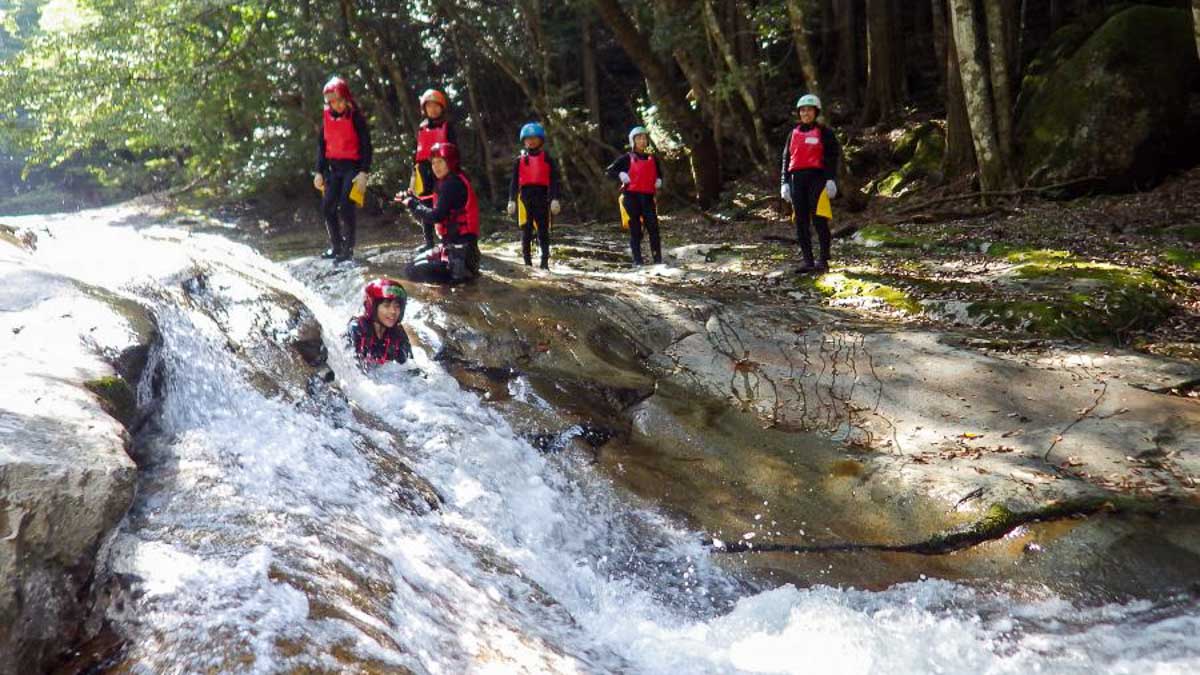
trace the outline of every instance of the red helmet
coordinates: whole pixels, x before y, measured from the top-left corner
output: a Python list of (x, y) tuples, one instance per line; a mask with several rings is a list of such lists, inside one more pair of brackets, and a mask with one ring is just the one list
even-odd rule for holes
[(323, 86), (323, 95), (331, 93), (335, 94), (340, 98), (347, 101), (351, 106), (355, 106), (354, 98), (346, 81), (339, 76), (334, 76)]
[(445, 94), (438, 90), (432, 89), (428, 89), (419, 97), (420, 105), (423, 109), (426, 103), (432, 102), (441, 105), (443, 109), (448, 108), (448, 100)]
[(407, 298), (407, 294), (403, 286), (398, 281), (387, 278), (380, 278), (368, 283), (364, 289), (364, 317), (374, 319), (377, 303), (388, 300), (395, 300), (399, 302), (400, 308), (400, 318), (403, 319)]
[(447, 142), (434, 143), (430, 151), (430, 158), (439, 157), (445, 160), (451, 172), (454, 173), (460, 171), (460, 157), (458, 148), (455, 144)]

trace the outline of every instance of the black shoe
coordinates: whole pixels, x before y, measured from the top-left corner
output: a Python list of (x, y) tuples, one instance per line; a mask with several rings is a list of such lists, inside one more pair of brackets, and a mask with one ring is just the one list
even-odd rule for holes
[(349, 248), (338, 253), (335, 259), (335, 262), (343, 262), (352, 260), (353, 256), (353, 251)]
[(524, 259), (524, 265), (527, 266), (532, 266), (532, 262), (531, 258), (527, 257), (525, 258)]
[(329, 248), (319, 256), (323, 259), (333, 259), (337, 258), (340, 254), (339, 250), (335, 248)]
[(636, 269), (637, 268), (641, 268), (643, 265), (643, 261), (641, 260), (634, 260), (632, 263), (632, 267)]
[(542, 259), (540, 263), (540, 269), (545, 270), (549, 270), (548, 259)]
[(662, 264), (663, 260), (661, 256), (662, 255), (657, 255), (653, 257), (653, 260), (654, 264)]
[(828, 271), (829, 265), (827, 260), (819, 260), (814, 267), (815, 271), (823, 273)]
[(816, 271), (817, 267), (811, 262), (806, 261), (795, 269), (795, 274), (807, 274)]

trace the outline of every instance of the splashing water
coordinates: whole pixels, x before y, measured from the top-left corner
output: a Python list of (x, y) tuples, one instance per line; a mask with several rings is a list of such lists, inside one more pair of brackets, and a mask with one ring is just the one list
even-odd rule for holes
[[(50, 269), (140, 300), (153, 309), (162, 335), (163, 408), (137, 442), (142, 464), (137, 503), (105, 553), (107, 568), (125, 591), (108, 616), (128, 644), (121, 658), (136, 672), (275, 672), (302, 669), (360, 672), (465, 672), (835, 673), (1200, 672), (1200, 607), (1193, 598), (1080, 608), (1059, 598), (1021, 599), (934, 580), (873, 592), (823, 587), (764, 589), (712, 563), (696, 536), (619, 490), (572, 453), (539, 454), (504, 421), (421, 352), (409, 366), (387, 365), (365, 376), (342, 347), (339, 333), (359, 302), (361, 279), (351, 272), (318, 277), (271, 263), (248, 248), (213, 235), (184, 234), (124, 207), (67, 216), (13, 219), (45, 231), (35, 260)], [(295, 296), (321, 325), (343, 397), (264, 386), (248, 344), (277, 322), (280, 297)], [(414, 302), (410, 326), (433, 345), (438, 313)], [(445, 501), (433, 511), (411, 496), (412, 480), (427, 481)], [(410, 464), (418, 478), (405, 477), (399, 463)], [(201, 274), (204, 289), (184, 289)]]

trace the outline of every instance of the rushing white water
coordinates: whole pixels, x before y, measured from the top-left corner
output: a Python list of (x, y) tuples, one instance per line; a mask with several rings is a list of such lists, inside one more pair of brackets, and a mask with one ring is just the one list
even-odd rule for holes
[[(541, 455), (422, 351), (410, 368), (390, 365), (363, 375), (340, 344), (340, 331), (358, 306), (362, 279), (351, 270), (315, 275), (312, 265), (279, 266), (223, 238), (158, 227), (134, 210), (117, 208), (60, 217), (9, 220), (43, 231), (36, 258), (49, 268), (139, 299), (153, 308), (163, 335), (164, 405), (138, 445), (144, 463), (137, 504), (107, 552), (107, 564), (127, 590), (108, 615), (129, 643), (124, 658), (135, 672), (277, 672), (290, 670), (460, 672), (834, 673), (1200, 672), (1200, 609), (1192, 598), (1080, 608), (1051, 595), (1023, 599), (934, 580), (873, 592), (822, 587), (761, 589), (713, 564), (695, 536), (621, 492), (572, 454)], [(329, 394), (298, 398), (257, 385), (253, 352), (230, 344), (258, 340), (282, 293), (298, 297), (322, 325), (344, 401)], [(403, 458), (446, 500), (436, 512), (404, 505), (404, 480), (389, 463)], [(435, 311), (412, 305), (408, 325), (432, 342)], [(355, 419), (351, 404), (384, 421), (389, 433)], [(183, 285), (199, 273), (206, 282), (185, 294)]]

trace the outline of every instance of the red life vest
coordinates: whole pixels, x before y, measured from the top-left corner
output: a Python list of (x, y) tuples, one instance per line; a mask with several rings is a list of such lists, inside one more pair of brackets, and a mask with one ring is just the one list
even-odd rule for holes
[[(470, 182), (462, 172), (456, 174), (466, 187), (467, 193), (467, 201), (465, 207), (451, 211), (447, 218), (443, 221), (435, 224), (435, 229), (439, 237), (444, 240), (448, 233), (447, 223), (456, 223), (458, 234), (463, 235), (472, 234), (478, 236), (480, 232), (480, 223), (477, 199)], [(435, 194), (434, 203), (434, 209), (437, 202)]]
[(628, 192), (652, 195), (656, 193), (656, 183), (658, 178), (657, 163), (653, 156), (640, 157), (637, 153), (630, 152), (629, 157), (629, 169), (630, 183), (624, 189)]
[(417, 136), (417, 148), (415, 156), (415, 162), (423, 162), (429, 160), (432, 147), (437, 143), (441, 143), (448, 142), (448, 122), (442, 122), (435, 127), (431, 126), (429, 119), (425, 121), (420, 125)]
[(531, 185), (536, 186), (549, 186), (550, 180), (550, 165), (544, 152), (539, 152), (535, 154), (523, 153), (519, 160), (519, 167), (518, 182), (519, 186)]
[(327, 107), (324, 111), (323, 122), (323, 131), (325, 146), (325, 157), (330, 160), (357, 160), (361, 159), (358, 134), (353, 122), (353, 112), (349, 109), (343, 114), (337, 117), (333, 116), (331, 109)]
[(824, 149), (822, 139), (822, 128), (815, 124), (807, 131), (802, 130), (799, 125), (794, 128), (789, 141), (789, 159), (788, 172), (809, 169), (824, 169)]

